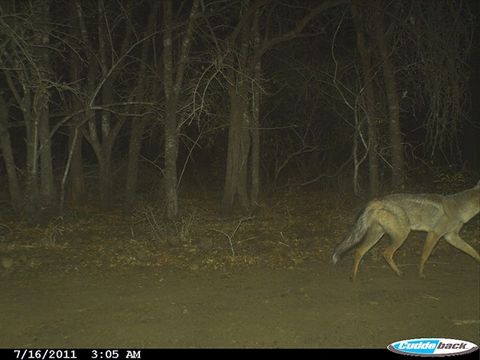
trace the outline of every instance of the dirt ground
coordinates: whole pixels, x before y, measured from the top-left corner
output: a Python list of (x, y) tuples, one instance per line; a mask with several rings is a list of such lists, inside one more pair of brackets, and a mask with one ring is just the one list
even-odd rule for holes
[(363, 277), (353, 284), (348, 278), (348, 270), (344, 265), (336, 269), (327, 264), (312, 263), (289, 270), (277, 270), (258, 268), (232, 272), (214, 271), (149, 271), (136, 269), (99, 272), (82, 272), (67, 274), (30, 274), (26, 276), (12, 276), (0, 282), (0, 306), (1, 312), (0, 347), (200, 347), (383, 347), (396, 340), (419, 337), (445, 337), (462, 339), (478, 343), (480, 339), (479, 306), (479, 267), (472, 260), (463, 257), (434, 267), (430, 280), (420, 280), (411, 273), (400, 280), (386, 267), (364, 266)]
[[(350, 280), (352, 254), (348, 254), (334, 267), (329, 260), (332, 249), (350, 228), (356, 211), (347, 203), (310, 201), (305, 198), (271, 204), (264, 213), (248, 219), (219, 220), (197, 209), (195, 218), (189, 217), (177, 226), (177, 235), (184, 238), (181, 246), (152, 246), (152, 234), (137, 228), (120, 216), (88, 210), (45, 228), (29, 229), (5, 222), (12, 231), (0, 240), (0, 347), (76, 347), (183, 348), (187, 347), (280, 348), (383, 348), (397, 340), (420, 337), (447, 337), (480, 343), (480, 264), (442, 241), (426, 264), (427, 279), (418, 279), (417, 266), (425, 234), (412, 234), (395, 258), (406, 275), (399, 279), (380, 256), (385, 240), (365, 257), (356, 283)], [(479, 221), (477, 216), (462, 233), (464, 239), (478, 249)]]

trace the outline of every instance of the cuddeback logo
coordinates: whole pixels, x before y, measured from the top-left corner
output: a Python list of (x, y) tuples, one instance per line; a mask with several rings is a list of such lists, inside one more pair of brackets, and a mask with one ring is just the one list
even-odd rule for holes
[(474, 351), (478, 349), (478, 345), (467, 341), (442, 338), (422, 338), (420, 339), (412, 339), (399, 341), (391, 344), (387, 347), (390, 351), (401, 354), (419, 356), (448, 356), (466, 354)]

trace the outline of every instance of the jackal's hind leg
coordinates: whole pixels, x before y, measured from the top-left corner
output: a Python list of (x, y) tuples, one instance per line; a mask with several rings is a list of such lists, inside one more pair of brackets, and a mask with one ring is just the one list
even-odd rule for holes
[(392, 215), (386, 216), (382, 225), (385, 230), (391, 238), (392, 242), (384, 251), (383, 255), (386, 261), (392, 269), (399, 277), (403, 274), (398, 267), (393, 259), (395, 253), (402, 245), (408, 236), (410, 229), (409, 225), (400, 219), (396, 218)]
[(435, 246), (440, 238), (440, 236), (433, 232), (429, 232), (427, 236), (421, 256), (420, 264), (419, 269), (419, 273), (420, 277), (425, 278), (424, 271), (424, 266), (432, 251)]
[(364, 240), (361, 244), (357, 249), (355, 253), (354, 259), (353, 274), (353, 281), (355, 281), (357, 274), (359, 265), (363, 257), (380, 239), (383, 236), (384, 232), (383, 228), (374, 222), (368, 230)]

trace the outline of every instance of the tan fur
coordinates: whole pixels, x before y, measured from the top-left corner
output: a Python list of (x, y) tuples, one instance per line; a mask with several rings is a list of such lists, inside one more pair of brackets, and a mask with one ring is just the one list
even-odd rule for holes
[(353, 280), (357, 275), (359, 265), (363, 257), (380, 239), (386, 232), (392, 241), (383, 253), (385, 260), (398, 275), (402, 275), (393, 258), (394, 254), (407, 238), (411, 230), (426, 231), (427, 235), (420, 261), (419, 275), (424, 278), (424, 266), (437, 242), (443, 237), (448, 243), (471, 256), (480, 262), (480, 254), (459, 236), (462, 226), (480, 212), (480, 180), (475, 187), (452, 195), (426, 194), (395, 194), (371, 201), (360, 215), (346, 239), (337, 246), (332, 258), (334, 263), (338, 261), (342, 254), (358, 244), (354, 257)]

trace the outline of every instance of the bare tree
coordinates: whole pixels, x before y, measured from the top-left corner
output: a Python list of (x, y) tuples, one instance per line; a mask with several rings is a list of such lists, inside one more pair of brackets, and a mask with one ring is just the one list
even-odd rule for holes
[[(138, 168), (140, 153), (144, 131), (147, 121), (152, 117), (149, 115), (143, 115), (131, 121), (129, 144), (128, 161), (125, 195), (125, 208), (127, 212), (133, 208), (136, 192), (138, 176)], [(151, 41), (144, 41), (141, 48), (140, 63), (136, 75), (136, 82), (134, 88), (130, 97), (132, 102), (140, 103), (151, 97), (152, 101), (158, 101), (161, 85), (158, 80), (152, 81), (154, 86), (148, 86), (147, 82), (148, 78), (148, 57), (150, 52), (152, 52), (152, 46), (155, 46), (155, 39), (153, 36)], [(144, 38), (148, 38), (154, 34), (160, 5), (160, 2), (154, 2), (151, 8), (148, 19)], [(142, 111), (143, 105), (135, 105), (138, 114)], [(150, 90), (150, 96), (147, 91)], [(153, 79), (152, 75), (149, 79)]]
[[(192, 41), (193, 41), (195, 21), (199, 7), (199, 0), (194, 0), (192, 4), (187, 25), (180, 44), (178, 54), (175, 53), (175, 49), (173, 45), (174, 41), (172, 34), (174, 23), (171, 0), (165, 0), (163, 9), (164, 15), (163, 54), (163, 62), (164, 70), (163, 74), (165, 98), (165, 123), (164, 127), (165, 135), (165, 180), (166, 202), (167, 217), (171, 219), (176, 217), (178, 213), (177, 172), (178, 141), (179, 131), (179, 124), (177, 120), (177, 114), (180, 95), (182, 88), (186, 65), (189, 60), (189, 55)], [(177, 60), (173, 61), (176, 54)]]
[(260, 120), (261, 106), (260, 99), (262, 58), (268, 51), (282, 43), (296, 38), (312, 20), (327, 9), (346, 3), (346, 1), (321, 1), (313, 7), (306, 9), (306, 13), (294, 24), (288, 30), (282, 30), (276, 33), (269, 27), (271, 18), (271, 10), (267, 7), (271, 2), (258, 0), (241, 2), (239, 7), (237, 24), (223, 42), (224, 46), (223, 53), (218, 55), (218, 63), (226, 63), (224, 74), (226, 78), (230, 103), (229, 129), (227, 158), (223, 202), (223, 212), (229, 214), (237, 207), (243, 212), (247, 212), (256, 204), (260, 189), (259, 169), (260, 143)]
[(362, 9), (360, 1), (355, 1), (350, 8), (354, 21), (356, 32), (356, 41), (363, 77), (363, 90), (364, 110), (368, 128), (368, 148), (369, 170), (369, 175), (370, 195), (373, 196), (377, 195), (379, 188), (379, 171), (378, 144), (378, 131), (377, 127), (378, 119), (378, 111), (375, 106), (376, 100), (374, 85), (374, 79), (375, 75), (374, 66), (371, 56), (372, 50), (372, 44), (367, 44), (366, 30), (365, 29), (372, 18), (364, 18), (367, 16)]
[[(113, 182), (112, 165), (112, 150), (118, 135), (125, 121), (125, 117), (114, 116), (114, 87), (118, 74), (118, 65), (131, 48), (132, 28), (126, 18), (123, 22), (123, 38), (119, 49), (115, 48), (113, 40), (115, 36), (111, 32), (109, 18), (102, 0), (99, 1), (96, 13), (97, 25), (97, 31), (93, 34), (89, 33), (86, 21), (82, 4), (77, 0), (75, 4), (82, 40), (87, 47), (85, 50), (88, 67), (86, 80), (83, 86), (83, 90), (85, 105), (85, 116), (88, 121), (88, 125), (86, 129), (82, 127), (83, 135), (93, 148), (98, 161), (98, 172), (99, 190), (101, 202), (104, 207), (110, 207), (112, 203)], [(100, 126), (97, 126), (95, 111), (100, 113)]]
[(417, 120), (426, 130), (425, 146), (426, 157), (431, 159), (436, 155), (441, 155), (444, 161), (453, 164), (457, 163), (461, 156), (460, 151), (460, 136), (464, 122), (469, 120), (470, 97), (465, 95), (469, 93), (469, 78), (471, 71), (469, 64), (473, 43), (474, 30), (478, 23), (473, 10), (471, 2), (465, 1), (452, 2), (448, 1), (439, 1), (434, 3), (413, 1), (409, 7), (400, 7), (406, 14), (397, 35), (397, 42), (403, 45), (403, 51), (397, 55), (401, 62), (410, 65), (406, 70), (412, 75), (405, 78), (404, 85), (413, 103), (417, 104), (418, 112), (423, 117)]
[[(83, 59), (80, 55), (84, 49), (79, 21), (73, 21), (70, 26), (70, 32), (71, 40), (69, 44), (67, 58), (69, 63), (68, 70), (68, 77), (71, 91), (68, 95), (69, 102), (67, 112), (71, 114), (77, 114), (66, 124), (68, 127), (68, 153), (71, 159), (68, 171), (69, 183), (69, 190), (70, 198), (73, 203), (81, 202), (84, 197), (86, 189), (85, 184), (84, 168), (82, 150), (82, 146), (84, 139), (82, 129), (85, 126), (83, 109), (85, 108), (82, 98), (83, 85), (81, 81), (83, 75), (82, 64)], [(68, 3), (68, 9), (70, 18), (77, 20), (77, 3), (74, 1)], [(65, 195), (62, 192), (61, 196)]]
[(22, 201), (21, 194), (13, 152), (9, 133), (8, 108), (3, 96), (0, 96), (0, 148), (7, 173), (9, 189), (10, 199), (12, 207), (16, 213), (20, 213)]
[(50, 49), (49, 45), (51, 28), (49, 0), (41, 0), (25, 5), (20, 14), (10, 23), (0, 16), (0, 24), (2, 32), (8, 39), (8, 50), (4, 52), (0, 62), (3, 66), (6, 80), (9, 88), (22, 113), (26, 131), (27, 164), (24, 211), (27, 221), (31, 223), (38, 223), (43, 207), (53, 205), (55, 195), (51, 151), (51, 141), (49, 120), (50, 90), (60, 84), (54, 81), (50, 67)]
[(403, 143), (400, 125), (400, 108), (395, 69), (394, 60), (391, 55), (393, 52), (392, 46), (393, 46), (392, 38), (386, 28), (384, 20), (384, 11), (381, 0), (376, 2), (376, 8), (374, 11), (374, 34), (380, 57), (382, 61), (383, 77), (384, 82), (388, 108), (389, 122), (389, 133), (392, 173), (392, 187), (399, 188), (403, 186), (405, 177), (404, 152)]

